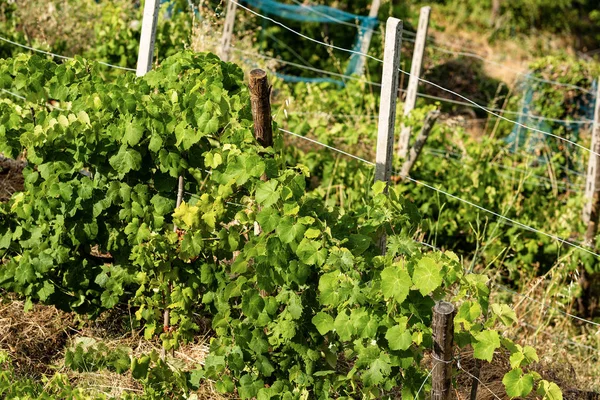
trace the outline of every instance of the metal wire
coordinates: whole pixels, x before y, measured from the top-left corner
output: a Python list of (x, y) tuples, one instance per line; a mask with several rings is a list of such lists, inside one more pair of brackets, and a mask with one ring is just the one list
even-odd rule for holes
[[(600, 254), (594, 252), (586, 248), (581, 244), (567, 240), (555, 235), (544, 232), (524, 224), (493, 211), (485, 208), (468, 200), (463, 199), (446, 191), (437, 188), (426, 183), (404, 175), (403, 178), (419, 185), (423, 186), (452, 198), (495, 216), (509, 222), (522, 229), (543, 235), (564, 244), (578, 249), (594, 256), (600, 258)], [(362, 158), (325, 144), (313, 139), (310, 139), (292, 132), (279, 128), (281, 131), (314, 143), (358, 160), (370, 165), (374, 165), (376, 164)], [(401, 176), (397, 171), (396, 175)]]
[[(39, 49), (35, 48), (19, 43), (13, 41), (6, 38), (0, 36), (0, 40), (28, 50), (55, 57), (62, 59), (74, 60), (74, 58), (57, 54)], [(113, 68), (129, 71), (137, 71), (134, 69), (115, 65), (100, 61), (94, 61), (99, 64)]]
[[(27, 101), (26, 97), (20, 95), (16, 93), (9, 91), (5, 89), (0, 89), (3, 92), (13, 96), (20, 99), (20, 100)], [(45, 105), (53, 109), (55, 109), (60, 111), (64, 111), (65, 110), (61, 108), (48, 103)]]
[(536, 77), (529, 74), (525, 72), (517, 70), (508, 66), (504, 64), (487, 59), (482, 56), (475, 53), (469, 52), (455, 51), (443, 48), (436, 46), (427, 46), (444, 53), (463, 56), (478, 59), (484, 62), (498, 66), (505, 69), (513, 72), (518, 75), (525, 75), (529, 79), (554, 85), (566, 87), (583, 91), (590, 94), (594, 93), (586, 88), (576, 85), (564, 83), (559, 82)]
[[(528, 126), (500, 115), (460, 94), (435, 83), (429, 81), (423, 78), (417, 77), (418, 80), (454, 95), (470, 103), (474, 106), (483, 110), (488, 113), (508, 122), (512, 123), (525, 129), (543, 134), (571, 144), (595, 155), (600, 156), (600, 153), (595, 152), (595, 151), (563, 137)], [(252, 10), (251, 9), (240, 4), (234, 0), (229, 0), (251, 13), (264, 19), (270, 21), (299, 36), (313, 42), (338, 50), (358, 55), (383, 63), (383, 60), (373, 56), (353, 50), (344, 48), (315, 39), (296, 31), (282, 23)], [(402, 73), (408, 76), (412, 74), (401, 69), (397, 69)]]
[[(261, 58), (278, 62), (285, 65), (290, 65), (302, 69), (346, 79), (364, 83), (372, 86), (381, 87), (380, 83), (371, 81), (353, 76), (333, 72), (292, 62), (269, 56), (261, 53), (244, 50), (229, 46), (232, 51)], [(527, 113), (527, 114), (520, 112), (488, 107), (487, 109), (493, 111), (500, 113), (526, 117), (534, 119), (567, 124), (589, 124), (594, 121), (584, 118), (577, 120), (566, 120), (550, 118)], [(485, 107), (480, 105), (475, 106), (470, 103), (459, 101), (422, 93), (417, 93), (417, 96), (420, 97), (474, 108), (478, 107)], [(406, 92), (406, 89), (399, 89), (399, 92)], [(210, 41), (214, 44), (218, 43)]]
[(540, 305), (545, 308), (548, 308), (556, 311), (561, 314), (577, 320), (584, 323), (600, 327), (600, 323), (596, 323), (596, 322), (585, 319), (551, 306), (547, 305), (540, 301), (532, 298), (524, 294), (515, 291), (510, 289), (503, 285), (499, 284), (494, 284), (503, 291), (508, 293), (522, 297), (530, 301)]

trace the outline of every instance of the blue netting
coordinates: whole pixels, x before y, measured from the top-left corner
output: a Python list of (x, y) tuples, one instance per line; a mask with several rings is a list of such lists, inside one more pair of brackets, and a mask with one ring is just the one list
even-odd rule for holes
[(302, 82), (307, 83), (331, 83), (335, 84), (339, 86), (343, 86), (345, 82), (331, 78), (324, 78), (326, 77), (318, 78), (308, 78), (285, 74), (275, 73), (276, 76), (286, 82), (298, 83)]
[(310, 5), (312, 6), (283, 4), (273, 0), (243, 0), (244, 3), (259, 9), (266, 14), (281, 17), (290, 20), (302, 22), (335, 23), (340, 22), (356, 22), (359, 26), (363, 21), (372, 20), (378, 21), (372, 17), (356, 15), (334, 8), (321, 5)]
[[(360, 52), (361, 50), (362, 39), (368, 31), (372, 30), (377, 26), (378, 20), (374, 18), (370, 18), (362, 22), (357, 36), (353, 47), (353, 51)], [(358, 62), (361, 56), (357, 54), (352, 54), (350, 61), (347, 67), (346, 74), (351, 75), (357, 72)]]
[[(241, 0), (246, 4), (261, 10), (265, 14), (275, 16), (290, 20), (302, 22), (333, 23), (347, 22), (357, 24), (358, 31), (352, 51), (359, 52), (361, 49), (361, 43), (364, 36), (369, 30), (373, 30), (379, 22), (377, 18), (353, 14), (331, 7), (320, 5), (307, 6), (283, 4), (273, 0)], [(328, 78), (313, 78), (301, 77), (283, 74), (278, 74), (283, 81), (292, 82), (301, 82), (312, 83), (329, 82), (344, 86), (344, 81)], [(353, 54), (350, 60), (346, 71), (346, 75), (351, 75), (357, 73), (358, 60), (360, 56)]]
[[(530, 77), (528, 74), (522, 83), (524, 93), (520, 112), (521, 114), (517, 120), (520, 124), (535, 128), (541, 131), (567, 137), (572, 141), (577, 142), (582, 124), (575, 121), (557, 121), (545, 120), (542, 118), (533, 118), (528, 116), (532, 108), (532, 103), (534, 95), (534, 91), (530, 83)], [(524, 128), (516, 124), (510, 134), (505, 138), (505, 142), (509, 145), (509, 150), (514, 153), (521, 149), (531, 154), (542, 145), (547, 144), (547, 135)], [(595, 79), (592, 83), (592, 89), (580, 103), (578, 115), (590, 120), (594, 118), (594, 105), (597, 100), (594, 94), (598, 83)], [(579, 170), (584, 170), (585, 168), (580, 158), (568, 160), (568, 164)], [(546, 159), (539, 156), (538, 163), (546, 163)], [(574, 145), (567, 143), (560, 144), (571, 149)], [(533, 110), (532, 114), (539, 114)], [(557, 131), (559, 127), (565, 128)]]

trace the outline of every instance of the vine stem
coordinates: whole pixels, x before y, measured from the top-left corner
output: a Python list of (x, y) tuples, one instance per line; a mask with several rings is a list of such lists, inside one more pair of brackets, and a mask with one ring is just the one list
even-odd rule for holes
[[(176, 209), (181, 205), (183, 199), (184, 187), (184, 178), (181, 174), (178, 179), (178, 188), (177, 192)], [(170, 320), (170, 310), (166, 303), (163, 315), (163, 327), (164, 331), (168, 332), (169, 328)], [(171, 282), (169, 282), (165, 298), (165, 302), (169, 298), (172, 288)], [(163, 346), (161, 356), (164, 361), (166, 355), (166, 351), (164, 345)], [(173, 226), (173, 231), (176, 233), (178, 229), (177, 225), (175, 222)]]

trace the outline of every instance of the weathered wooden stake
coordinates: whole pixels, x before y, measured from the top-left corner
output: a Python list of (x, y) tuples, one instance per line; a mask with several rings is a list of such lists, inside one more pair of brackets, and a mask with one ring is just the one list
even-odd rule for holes
[(437, 109), (428, 113), (425, 118), (422, 128), (414, 144), (409, 153), (408, 158), (402, 165), (400, 175), (402, 178), (409, 176), (410, 172), (421, 152), (438, 117), (439, 117), (440, 113)]
[(156, 29), (159, 11), (160, 0), (146, 0), (144, 7), (144, 11), (142, 25), (136, 73), (137, 76), (142, 76), (151, 70), (154, 52), (156, 33)]
[[(431, 7), (422, 7), (420, 10), (420, 16), (415, 44), (409, 80), (406, 97), (404, 104), (403, 114), (405, 118), (410, 114), (415, 107), (419, 81), (427, 36), (430, 12)], [(401, 158), (406, 158), (408, 154), (411, 130), (411, 127), (403, 124), (399, 138), (398, 147), (398, 153)]]
[[(595, 235), (597, 220), (592, 217), (594, 204), (598, 204), (598, 191), (600, 188), (600, 157), (593, 153), (590, 153), (586, 180), (585, 193), (585, 197), (587, 201), (583, 211), (583, 217), (584, 223), (588, 224), (588, 231), (586, 234), (586, 242), (588, 239), (588, 235)], [(600, 84), (598, 88), (596, 95), (594, 121), (593, 123), (591, 149), (593, 152), (600, 153)], [(598, 217), (598, 210), (596, 210), (596, 218)]]
[(229, 61), (230, 50), (231, 42), (233, 35), (233, 31), (235, 23), (236, 16), (237, 4), (229, 0), (228, 3), (224, 25), (222, 35), (220, 47), (220, 56), (223, 61)]
[[(373, 33), (372, 29), (366, 30), (361, 42), (360, 51), (363, 54), (367, 54), (369, 49)], [(377, 17), (380, 6), (381, 0), (373, 0), (370, 9), (369, 13), (369, 17), (373, 18)], [(356, 73), (359, 75), (363, 75), (366, 60), (364, 56), (358, 56), (359, 58), (356, 67)]]
[(271, 88), (268, 83), (267, 74), (264, 70), (259, 69), (255, 69), (250, 72), (250, 80), (249, 85), (255, 137), (262, 146), (268, 147), (273, 145), (273, 137), (271, 111), (270, 100)]
[[(273, 145), (273, 137), (270, 98), (271, 88), (268, 83), (267, 75), (266, 71), (259, 69), (255, 69), (250, 72), (250, 79), (249, 86), (250, 92), (251, 106), (254, 124), (254, 135), (258, 142), (264, 147), (269, 147)], [(254, 233), (257, 237), (262, 231), (260, 225), (255, 220), (254, 227)], [(267, 179), (266, 174), (262, 174), (261, 180), (266, 181)]]
[(437, 303), (433, 309), (433, 352), (432, 357), (433, 361), (432, 370), (432, 383), (431, 400), (449, 400), (451, 396), (452, 363), (453, 357), (452, 349), (453, 345), (454, 319), (455, 307), (450, 303), (441, 301)]
[[(403, 25), (401, 20), (391, 17), (387, 19), (386, 30), (381, 90), (376, 155), (375, 181), (382, 181), (386, 183), (386, 191), (391, 177), (392, 167), (395, 123), (400, 59), (402, 34)], [(379, 239), (379, 245), (383, 255), (386, 251), (386, 233), (381, 231)]]

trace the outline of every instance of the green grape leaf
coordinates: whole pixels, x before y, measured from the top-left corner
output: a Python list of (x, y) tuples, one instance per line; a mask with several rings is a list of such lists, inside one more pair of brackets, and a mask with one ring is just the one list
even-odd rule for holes
[(327, 256), (327, 250), (321, 247), (321, 243), (311, 240), (307, 239), (303, 239), (299, 244), (296, 250), (296, 254), (301, 261), (309, 265), (315, 265), (320, 266), (324, 264), (326, 260)]
[(328, 314), (323, 312), (318, 312), (312, 319), (312, 322), (322, 336), (323, 335), (334, 329), (334, 320), (332, 316)]
[(258, 203), (266, 207), (272, 206), (278, 201), (280, 197), (280, 193), (277, 189), (278, 185), (278, 182), (274, 180), (271, 180), (266, 182), (259, 182), (257, 186), (256, 193), (256, 199)]
[(149, 356), (143, 356), (138, 359), (134, 357), (132, 360), (131, 367), (132, 376), (136, 379), (142, 379), (146, 378), (151, 360)]
[(418, 263), (414, 270), (412, 279), (417, 289), (418, 289), (424, 297), (441, 286), (443, 280), (440, 267), (436, 261), (429, 257), (423, 257)]
[(538, 385), (537, 394), (543, 396), (542, 400), (563, 400), (563, 396), (561, 390), (557, 384), (553, 382), (549, 382), (545, 380), (541, 380)]
[(135, 150), (122, 146), (117, 154), (111, 157), (109, 160), (110, 165), (122, 176), (128, 173), (133, 170), (138, 170), (141, 168), (142, 158), (139, 152)]
[(341, 341), (350, 341), (354, 333), (354, 329), (350, 321), (350, 317), (344, 312), (340, 312), (336, 318), (334, 323), (334, 327), (336, 332), (340, 337)]
[(144, 128), (142, 124), (139, 120), (135, 119), (128, 123), (127, 123), (123, 140), (131, 146), (134, 146), (138, 144), (143, 136), (144, 132)]
[(407, 298), (412, 284), (409, 274), (403, 269), (397, 266), (392, 266), (384, 269), (381, 274), (381, 289), (383, 294), (386, 299), (394, 298), (395, 302), (402, 303)]
[(363, 375), (363, 381), (366, 386), (376, 386), (382, 383), (387, 376), (391, 373), (391, 366), (389, 362), (389, 356), (383, 355), (378, 358), (374, 360), (370, 363), (369, 368)]
[(292, 243), (302, 237), (305, 231), (305, 226), (299, 223), (294, 223), (291, 218), (287, 217), (282, 220), (276, 227), (276, 233), (281, 241), (286, 244)]
[(491, 308), (493, 313), (500, 318), (500, 319), (505, 326), (509, 327), (518, 321), (515, 311), (505, 304), (492, 304)]
[(263, 298), (262, 298), (257, 290), (246, 290), (242, 296), (242, 310), (244, 314), (253, 319), (257, 319), (260, 314), (264, 308), (265, 303)]
[(265, 207), (257, 216), (257, 220), (261, 227), (264, 233), (269, 233), (276, 229), (281, 219), (277, 212), (278, 211), (271, 207)]
[(480, 332), (473, 335), (476, 341), (472, 344), (474, 351), (474, 357), (478, 359), (485, 360), (491, 363), (495, 350), (500, 347), (500, 339), (497, 331), (491, 330), (486, 330), (481, 332)]
[(406, 328), (399, 325), (395, 325), (387, 331), (385, 337), (391, 350), (407, 350), (412, 343), (412, 336), (410, 332)]
[(54, 285), (46, 281), (47, 282), (44, 282), (43, 286), (38, 292), (38, 296), (41, 301), (46, 301), (49, 296), (53, 294), (55, 290)]
[(525, 397), (532, 391), (533, 387), (533, 375), (529, 373), (524, 375), (523, 372), (520, 368), (516, 368), (507, 373), (504, 377), (502, 381), (506, 389), (506, 393), (512, 398), (519, 397)]

